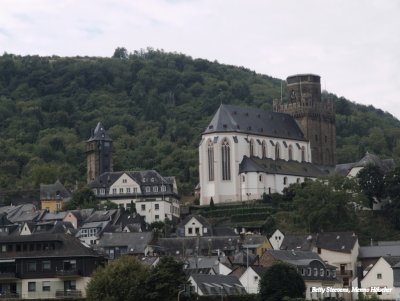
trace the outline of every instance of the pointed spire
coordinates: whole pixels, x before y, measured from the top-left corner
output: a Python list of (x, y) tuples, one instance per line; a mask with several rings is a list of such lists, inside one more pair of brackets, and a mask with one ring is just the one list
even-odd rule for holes
[(104, 127), (101, 122), (98, 122), (98, 123), (91, 136), (89, 140), (87, 141), (99, 140), (108, 141), (112, 141), (112, 140), (108, 135)]

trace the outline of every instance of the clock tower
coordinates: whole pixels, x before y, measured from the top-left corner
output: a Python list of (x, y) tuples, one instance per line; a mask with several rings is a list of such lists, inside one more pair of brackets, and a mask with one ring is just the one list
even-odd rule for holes
[(281, 100), (279, 101), (275, 100), (273, 105), (274, 111), (279, 112), (286, 113), (292, 116), (296, 121), (302, 130), (306, 138), (310, 141), (311, 151), (312, 163), (324, 166), (334, 166), (336, 163), (336, 139), (335, 108), (333, 100), (322, 100), (321, 91), (320, 76), (312, 74), (299, 74), (287, 77), (287, 84), (288, 100), (285, 102)]

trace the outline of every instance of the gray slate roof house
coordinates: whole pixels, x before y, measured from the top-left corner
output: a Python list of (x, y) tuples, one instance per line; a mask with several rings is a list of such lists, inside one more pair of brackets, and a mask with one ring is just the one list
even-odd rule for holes
[(188, 279), (195, 288), (195, 292), (200, 295), (222, 295), (220, 296), (242, 295), (247, 294), (244, 288), (241, 284), (239, 280), (235, 276), (227, 275), (228, 276), (222, 275), (193, 274)]
[(50, 200), (61, 199), (65, 202), (69, 202), (71, 198), (71, 194), (58, 179), (54, 184), (40, 184), (40, 199), (43, 200)]
[(357, 162), (341, 164), (336, 165), (335, 172), (336, 173), (345, 176), (349, 173), (352, 168), (359, 167), (365, 167), (369, 165), (377, 166), (384, 172), (394, 169), (396, 165), (393, 159), (380, 159), (377, 155), (367, 152), (366, 152), (365, 156), (359, 161)]

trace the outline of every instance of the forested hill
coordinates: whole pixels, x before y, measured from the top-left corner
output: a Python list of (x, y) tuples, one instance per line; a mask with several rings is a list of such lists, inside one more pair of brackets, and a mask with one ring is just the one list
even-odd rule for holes
[[(2, 191), (24, 188), (38, 188), (40, 183), (51, 183), (58, 179), (71, 187), (78, 181), (84, 184), (86, 168), (85, 142), (98, 121), (102, 121), (114, 141), (114, 170), (157, 169), (162, 175), (176, 175), (182, 192), (191, 192), (198, 180), (198, 156), (197, 149), (201, 134), (221, 103), (258, 107), (268, 110), (272, 109), (272, 100), (280, 97), (281, 80), (258, 74), (242, 67), (230, 66), (178, 54), (149, 49), (128, 54), (119, 48), (112, 58), (79, 57), (75, 58), (2, 55), (0, 59), (0, 187)], [(386, 157), (400, 158), (400, 122), (391, 115), (375, 108), (356, 104), (332, 94), (324, 93), (324, 97), (337, 99), (337, 124), (338, 158), (340, 163), (358, 160), (367, 150)]]

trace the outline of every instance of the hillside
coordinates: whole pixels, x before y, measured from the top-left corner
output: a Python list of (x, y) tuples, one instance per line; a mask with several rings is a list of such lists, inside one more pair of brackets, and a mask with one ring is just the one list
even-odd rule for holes
[[(165, 176), (176, 175), (182, 192), (190, 193), (198, 180), (198, 159), (197, 148), (202, 132), (221, 103), (259, 107), (271, 111), (273, 99), (280, 97), (281, 80), (259, 74), (245, 68), (225, 65), (174, 53), (168, 53), (148, 49), (117, 57), (109, 58), (79, 57), (75, 58), (2, 55), (0, 61), (0, 189), (4, 191), (37, 188), (40, 183), (50, 183), (58, 179), (70, 186), (74, 186), (77, 180), (83, 184), (85, 180), (86, 164), (84, 150), (85, 142), (98, 121), (102, 121), (114, 141), (114, 170), (155, 169)], [(400, 158), (400, 122), (391, 115), (373, 107), (360, 105), (328, 93), (323, 95), (337, 101), (337, 151), (339, 163), (356, 161), (368, 150), (384, 157)]]

